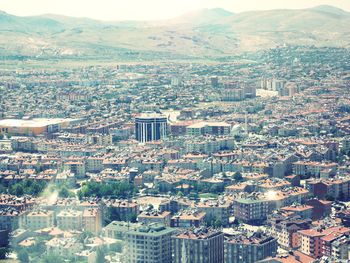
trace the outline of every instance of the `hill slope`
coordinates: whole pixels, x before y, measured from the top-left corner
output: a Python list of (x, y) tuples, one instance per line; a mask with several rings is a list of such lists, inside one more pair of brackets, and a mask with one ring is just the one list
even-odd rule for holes
[(161, 21), (148, 21), (144, 22), (132, 21), (103, 22), (85, 18), (73, 18), (55, 15), (46, 15), (34, 17), (18, 17), (0, 11), (0, 55), (51, 56), (75, 56), (112, 57), (122, 55), (127, 57), (137, 54), (148, 54), (150, 58), (159, 56), (200, 57), (214, 57), (232, 55), (247, 51), (252, 51), (269, 48), (283, 44), (350, 47), (350, 13), (331, 6), (319, 6), (314, 8), (299, 10), (278, 10), (256, 11), (234, 14), (222, 9), (205, 9), (194, 12), (172, 19)]

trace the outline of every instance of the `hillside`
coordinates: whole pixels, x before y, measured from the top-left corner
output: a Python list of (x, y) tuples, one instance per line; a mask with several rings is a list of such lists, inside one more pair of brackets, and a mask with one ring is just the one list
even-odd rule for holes
[(129, 57), (142, 59), (146, 53), (148, 58), (177, 57), (215, 57), (233, 55), (247, 51), (254, 51), (273, 47), (284, 44), (346, 47), (350, 47), (350, 13), (331, 6), (319, 6), (314, 8), (299, 10), (275, 10), (246, 12), (235, 14), (222, 9), (204, 9), (189, 13), (176, 18), (160, 21), (123, 21), (103, 22), (85, 18), (74, 18), (48, 14), (34, 17), (20, 17), (0, 12), (0, 56), (15, 56), (58, 57), (62, 56), (75, 57)]

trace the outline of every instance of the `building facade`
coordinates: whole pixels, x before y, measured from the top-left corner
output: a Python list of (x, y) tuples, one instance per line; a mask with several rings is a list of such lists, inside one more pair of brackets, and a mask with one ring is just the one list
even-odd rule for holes
[(224, 234), (220, 231), (204, 228), (198, 228), (200, 229), (189, 230), (179, 234), (173, 236), (173, 245), (174, 253), (173, 251), (174, 258), (173, 263), (200, 263), (204, 262), (209, 263), (224, 263)]
[(145, 113), (147, 114), (143, 114), (140, 116), (135, 118), (135, 130), (136, 140), (143, 143), (150, 141), (160, 140), (161, 139), (166, 137), (167, 133), (167, 117), (163, 115), (159, 114), (155, 114)]
[(125, 253), (126, 257), (125, 262), (130, 263), (172, 263), (172, 246), (171, 237), (174, 233), (175, 230), (156, 223), (157, 224), (151, 224), (147, 226), (141, 226), (130, 230), (126, 232), (125, 237)]

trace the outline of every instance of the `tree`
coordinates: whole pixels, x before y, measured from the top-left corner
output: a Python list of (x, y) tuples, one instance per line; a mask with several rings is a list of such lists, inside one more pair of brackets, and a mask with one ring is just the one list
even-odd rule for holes
[(13, 193), (17, 196), (22, 196), (24, 194), (24, 190), (22, 185), (18, 184), (15, 184), (12, 189), (13, 189), (12, 192)]
[(6, 259), (7, 255), (11, 252), (10, 251), (8, 247), (0, 247), (0, 260), (2, 259)]
[(63, 198), (67, 198), (71, 196), (73, 194), (66, 188), (68, 187), (63, 186), (59, 191), (59, 197)]
[(132, 214), (128, 214), (127, 217), (127, 221), (131, 222), (132, 223), (136, 223), (137, 219), (137, 214), (135, 213), (130, 213)]
[(94, 236), (95, 235), (91, 232), (89, 231), (85, 231), (81, 233), (79, 237), (79, 240), (82, 244), (84, 242), (86, 238), (90, 238)]
[(35, 180), (24, 180), (20, 182), (13, 185), (9, 187), (9, 193), (14, 195), (21, 196), (27, 194), (35, 196), (37, 196), (42, 193), (42, 191), (46, 188), (47, 184), (47, 182)]
[(81, 200), (83, 199), (83, 194), (81, 190), (80, 189), (77, 193), (78, 199)]
[(218, 194), (222, 192), (223, 192), (224, 189), (222, 185), (216, 184), (214, 184), (210, 186), (209, 191), (211, 193)]
[(179, 197), (183, 197), (184, 196), (183, 192), (179, 191), (178, 190), (177, 196)]
[(81, 189), (78, 193), (78, 197), (80, 198), (85, 197), (104, 197), (108, 196), (113, 197), (122, 198), (124, 199), (132, 197), (136, 193), (136, 189), (133, 185), (126, 182), (117, 182), (106, 184), (108, 183), (88, 182), (87, 183), (83, 185)]
[(18, 254), (18, 258), (21, 263), (28, 263), (29, 261), (29, 257), (28, 253), (26, 249), (23, 249), (19, 251)]
[(234, 174), (234, 180), (238, 182), (243, 180), (243, 178), (242, 174), (238, 171)]
[(103, 250), (102, 249), (98, 249), (96, 253), (96, 263), (105, 263), (105, 254)]
[(39, 262), (44, 263), (63, 263), (63, 259), (62, 258), (57, 256), (57, 255), (52, 254), (48, 254), (48, 255), (42, 257), (41, 261)]
[(222, 223), (220, 219), (216, 219), (214, 223), (214, 227), (218, 228), (222, 226)]
[(330, 195), (326, 195), (326, 197), (325, 197), (327, 201), (335, 201), (335, 198), (334, 197)]

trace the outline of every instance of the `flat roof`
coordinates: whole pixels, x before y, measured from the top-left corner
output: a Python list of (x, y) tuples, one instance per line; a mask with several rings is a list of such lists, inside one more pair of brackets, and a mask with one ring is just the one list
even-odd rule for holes
[(202, 121), (204, 122), (200, 122), (189, 125), (188, 128), (203, 128), (207, 126), (211, 126), (213, 127), (217, 126), (226, 127), (231, 127), (231, 125), (225, 122), (208, 122)]
[(157, 223), (153, 223), (146, 226), (146, 225), (135, 228), (128, 231), (126, 233), (130, 235), (134, 235), (151, 236), (155, 236), (153, 237), (169, 234), (173, 233), (177, 230), (176, 229), (168, 227), (165, 227), (164, 225)]
[(237, 199), (237, 203), (238, 202), (246, 204), (250, 204), (263, 202), (267, 202), (267, 200), (266, 199), (262, 199), (258, 198), (257, 199), (245, 198), (240, 198), (242, 199)]
[(144, 119), (153, 118), (167, 118), (167, 116), (166, 115), (162, 113), (152, 112), (145, 112), (143, 113), (142, 113), (135, 117), (137, 118), (141, 118), (139, 119), (146, 118)]
[(50, 125), (63, 123), (67, 122), (71, 122), (79, 119), (72, 119), (54, 118), (50, 119), (46, 118), (36, 118), (34, 119), (29, 120), (17, 119), (6, 119), (0, 120), (0, 126), (5, 127), (19, 127), (17, 128), (24, 127), (44, 127)]

